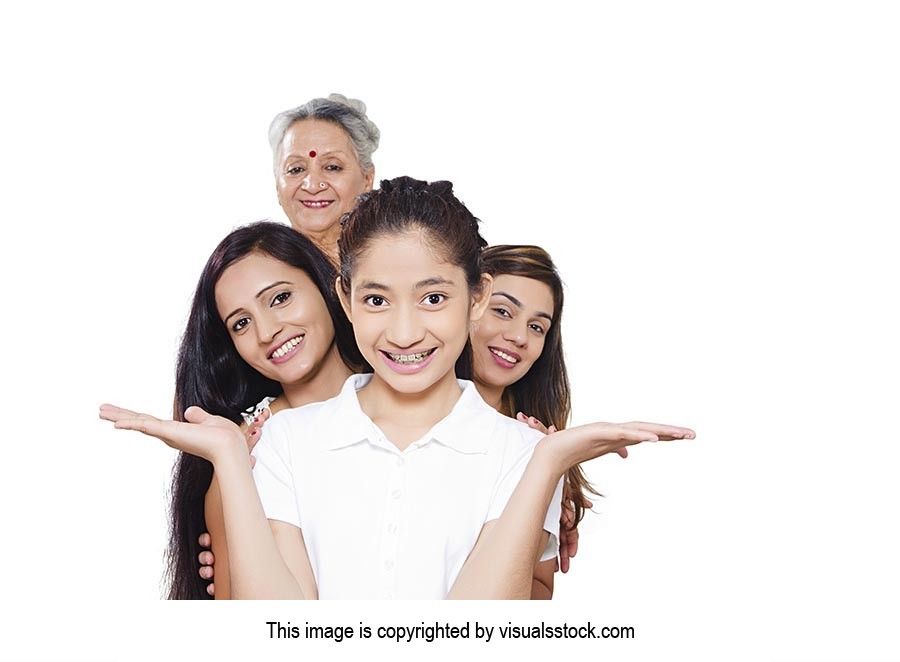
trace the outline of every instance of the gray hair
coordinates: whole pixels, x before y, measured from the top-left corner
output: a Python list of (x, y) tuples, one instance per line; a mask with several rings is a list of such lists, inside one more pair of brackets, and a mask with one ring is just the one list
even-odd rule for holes
[(361, 100), (348, 98), (340, 94), (331, 94), (326, 98), (315, 98), (300, 106), (282, 112), (275, 116), (270, 125), (268, 135), (273, 154), (277, 156), (279, 148), (287, 131), (295, 122), (307, 119), (316, 119), (332, 122), (342, 127), (348, 134), (363, 172), (369, 172), (373, 169), (372, 155), (379, 145), (380, 132), (376, 125), (366, 116), (366, 105)]

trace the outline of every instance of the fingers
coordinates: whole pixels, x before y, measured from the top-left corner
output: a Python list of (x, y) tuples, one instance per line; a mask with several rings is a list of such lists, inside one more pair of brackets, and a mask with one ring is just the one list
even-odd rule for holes
[(623, 459), (628, 457), (628, 452), (627, 448), (622, 447), (624, 448), (620, 448), (616, 451), (619, 456), (623, 458)]
[(201, 578), (205, 580), (211, 580), (214, 574), (214, 570), (212, 566), (201, 566), (198, 572)]
[(253, 424), (250, 428), (247, 433), (246, 438), (247, 447), (248, 451), (252, 451), (258, 441), (260, 437), (260, 430)]
[(132, 419), (147, 417), (147, 415), (113, 405), (109, 404), (101, 404), (99, 411), (99, 417), (104, 420), (115, 422), (119, 420)]
[(255, 457), (251, 455), (249, 459), (250, 461), (250, 465), (251, 471), (255, 466), (256, 462), (256, 458)]
[(211, 566), (214, 564), (215, 560), (213, 553), (211, 551), (205, 550), (198, 555), (198, 559), (201, 565), (206, 566)]
[(526, 423), (530, 427), (541, 432), (546, 435), (551, 433), (549, 429), (539, 420), (532, 416), (527, 416), (527, 418), (523, 412), (518, 412), (516, 418), (520, 421)]
[(209, 595), (214, 597), (215, 593), (215, 587), (214, 583), (210, 583), (207, 587), (207, 592)]
[(629, 422), (621, 424), (621, 427), (625, 427), (633, 429), (639, 429), (656, 434), (662, 440), (689, 439), (695, 438), (695, 432), (688, 428), (669, 425), (644, 422), (639, 422)]
[(563, 433), (571, 433), (576, 431), (579, 435), (586, 434), (592, 438), (599, 440), (624, 442), (624, 445), (636, 444), (646, 441), (658, 441), (658, 436), (651, 430), (646, 430), (640, 427), (631, 425), (621, 425), (609, 423), (593, 423), (563, 431)]
[(198, 542), (201, 547), (210, 548), (211, 546), (211, 538), (209, 533), (202, 533), (198, 538)]
[[(246, 437), (248, 450), (252, 452), (253, 449), (260, 439), (262, 432), (262, 427), (266, 421), (270, 418), (271, 414), (270, 409), (264, 409), (252, 422), (249, 426)], [(251, 469), (255, 464), (255, 460), (251, 457)]]
[(579, 538), (579, 532), (577, 527), (569, 530), (569, 535), (568, 554), (569, 558), (574, 558), (577, 554)]

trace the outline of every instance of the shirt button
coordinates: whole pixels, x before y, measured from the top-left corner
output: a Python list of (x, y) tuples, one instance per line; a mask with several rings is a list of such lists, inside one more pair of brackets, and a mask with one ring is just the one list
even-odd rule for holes
[(397, 525), (394, 523), (390, 523), (387, 528), (388, 532), (392, 534), (396, 532), (397, 530)]
[(389, 571), (393, 569), (394, 565), (394, 562), (390, 560), (386, 560), (384, 564), (385, 569)]
[(398, 457), (395, 461), (395, 465), (402, 468), (404, 465), (404, 461), (402, 458)]
[(395, 489), (391, 494), (391, 495), (394, 499), (398, 499), (401, 497), (402, 493), (400, 489)]

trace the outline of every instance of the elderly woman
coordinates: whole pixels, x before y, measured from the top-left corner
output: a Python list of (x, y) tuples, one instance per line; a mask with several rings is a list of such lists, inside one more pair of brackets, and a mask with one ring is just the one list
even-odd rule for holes
[(269, 139), (273, 152), (277, 194), (279, 202), (295, 230), (301, 232), (326, 254), (334, 265), (338, 264), (337, 240), (340, 234), (340, 219), (353, 208), (357, 196), (372, 189), (375, 171), (371, 156), (379, 145), (380, 131), (367, 116), (364, 102), (332, 93), (328, 98), (316, 98), (299, 107), (279, 113), (269, 127)]

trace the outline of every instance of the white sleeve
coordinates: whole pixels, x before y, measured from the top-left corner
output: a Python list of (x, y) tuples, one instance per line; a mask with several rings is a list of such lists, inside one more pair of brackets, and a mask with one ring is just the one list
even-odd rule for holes
[(256, 459), (253, 475), (262, 505), (267, 518), (282, 521), (300, 527), (300, 519), (292, 465), (290, 426), (283, 417), (275, 416), (264, 425), (261, 439), (254, 448), (252, 454)]
[(559, 547), (558, 535), (560, 528), (561, 506), (563, 492), (564, 478), (561, 478), (553, 494), (544, 523), (544, 530), (549, 532), (550, 536), (541, 556), (540, 561), (545, 561), (553, 559), (557, 556)]
[[(488, 513), (486, 521), (498, 519), (519, 482), (534, 451), (534, 444), (526, 448), (516, 457), (500, 479), (498, 487), (494, 494)], [(548, 541), (540, 557), (540, 561), (551, 560), (557, 556), (559, 545), (558, 538), (563, 484), (562, 478), (557, 485), (545, 516), (543, 528), (550, 534)]]

